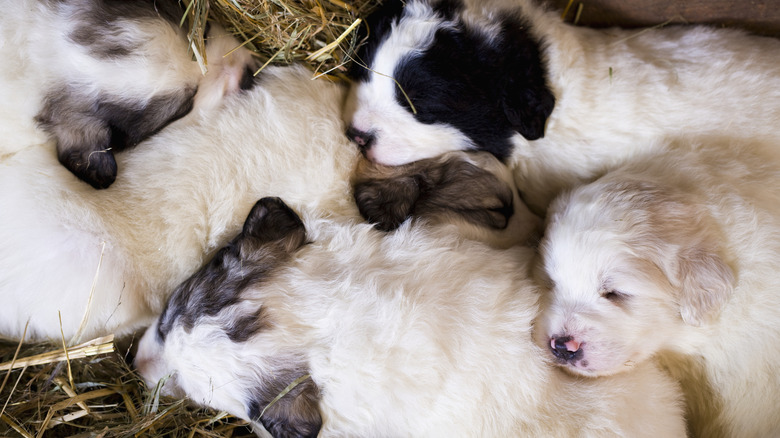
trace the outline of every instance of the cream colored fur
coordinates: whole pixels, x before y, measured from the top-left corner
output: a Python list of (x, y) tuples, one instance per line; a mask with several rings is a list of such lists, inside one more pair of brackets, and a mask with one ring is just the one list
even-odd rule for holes
[(577, 358), (558, 362), (572, 372), (593, 376), (625, 372), (652, 357), (659, 358), (684, 385), (692, 432), (701, 437), (767, 437), (780, 435), (780, 374), (776, 371), (780, 356), (773, 344), (780, 334), (780, 168), (761, 151), (775, 148), (777, 143), (714, 142), (705, 146), (683, 144), (645, 161), (621, 167), (598, 180), (557, 199), (551, 207), (548, 227), (542, 245), (543, 266), (552, 288), (536, 336), (552, 355), (552, 339), (569, 336), (580, 346)]
[[(75, 336), (88, 307), (89, 317), (81, 338), (108, 333), (122, 334), (149, 324), (160, 311), (169, 291), (201, 265), (206, 257), (237, 233), (248, 210), (260, 196), (282, 195), (295, 207), (333, 213), (357, 215), (351, 197), (348, 179), (358, 153), (344, 136), (339, 110), (343, 97), (342, 88), (324, 81), (311, 81), (308, 73), (299, 68), (267, 70), (260, 85), (249, 92), (219, 98), (205, 97), (192, 113), (127, 153), (117, 154), (120, 170), (116, 186), (98, 192), (80, 181), (58, 163), (51, 143), (35, 144), (35, 135), (15, 153), (0, 158), (0, 282), (0, 334), (19, 338), (29, 320), (27, 339), (60, 338), (59, 313), (66, 338)], [(206, 88), (220, 95), (231, 79), (214, 79)], [(2, 126), (13, 130), (14, 121)]]

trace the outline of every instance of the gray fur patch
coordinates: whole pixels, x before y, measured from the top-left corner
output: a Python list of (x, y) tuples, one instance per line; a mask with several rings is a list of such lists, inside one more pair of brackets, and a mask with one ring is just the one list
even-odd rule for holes
[(404, 166), (386, 167), (374, 164), (364, 164), (354, 182), (354, 197), (361, 214), (368, 222), (376, 224), (377, 229), (388, 231), (398, 228), (407, 218), (416, 217), (445, 221), (452, 217), (461, 218), (473, 224), (494, 229), (505, 229), (514, 211), (514, 205), (512, 188), (493, 174), (457, 157), (450, 157), (443, 160), (439, 158), (421, 160)]

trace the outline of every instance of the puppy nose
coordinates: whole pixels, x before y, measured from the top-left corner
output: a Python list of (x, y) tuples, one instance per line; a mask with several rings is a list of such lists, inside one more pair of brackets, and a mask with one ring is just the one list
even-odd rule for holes
[(354, 127), (355, 126), (350, 125), (347, 129), (346, 134), (350, 139), (357, 144), (360, 149), (364, 152), (368, 150), (371, 146), (374, 140), (374, 136), (370, 133), (359, 130)]
[(552, 337), (550, 341), (550, 346), (553, 353), (557, 358), (567, 361), (571, 361), (581, 356), (582, 354), (580, 347), (581, 343), (568, 336), (562, 337)]

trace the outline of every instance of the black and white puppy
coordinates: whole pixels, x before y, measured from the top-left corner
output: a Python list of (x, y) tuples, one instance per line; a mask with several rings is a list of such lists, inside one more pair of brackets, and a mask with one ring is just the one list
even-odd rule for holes
[(526, 275), (535, 251), (527, 247), (496, 249), (444, 230), (407, 223), (388, 234), (360, 221), (303, 216), (303, 221), (278, 198), (262, 198), (249, 213), (241, 234), (173, 293), (164, 312), (141, 339), (135, 365), (150, 386), (165, 378), (162, 391), (223, 410), (249, 421), (263, 437), (263, 428), (276, 437), (450, 437), (454, 436), (601, 437), (685, 437), (677, 384), (649, 362), (631, 372), (598, 379), (578, 379), (556, 368), (531, 338), (532, 323), (537, 314), (537, 289)]
[(541, 212), (560, 190), (588, 180), (625, 161), (644, 154), (657, 143), (651, 140), (683, 134), (755, 138), (780, 136), (776, 128), (780, 121), (780, 40), (754, 36), (736, 30), (681, 26), (633, 31), (615, 29), (597, 30), (570, 26), (531, 1), (413, 0), (388, 2), (367, 20), (368, 43), (360, 50), (353, 71), (355, 81), (345, 112), (351, 125), (347, 132), (369, 159), (387, 165), (400, 165), (453, 150), (485, 150), (514, 167), (517, 183), (530, 205)]
[[(24, 94), (9, 89), (0, 93), (12, 101), (19, 101), (20, 111), (31, 111), (30, 100), (34, 102), (35, 119), (43, 130), (56, 141), (59, 161), (80, 179), (99, 189), (110, 187), (116, 178), (117, 166), (114, 153), (133, 146), (191, 110), (195, 94), (203, 75), (189, 48), (185, 29), (179, 26), (184, 11), (177, 1), (68, 0), (55, 2), (24, 0), (4, 4), (3, 16), (0, 20), (0, 37), (4, 38), (2, 53), (4, 59), (12, 64), (2, 68), (2, 79), (15, 77), (4, 86), (25, 89)], [(215, 64), (223, 63), (222, 56), (238, 44), (216, 27), (210, 34), (212, 45), (207, 56)], [(248, 52), (239, 51), (233, 58), (240, 58), (235, 88), (251, 84), (243, 63), (249, 61)], [(1, 152), (9, 152), (13, 146), (8, 146)], [(232, 47), (224, 47), (229, 40)]]

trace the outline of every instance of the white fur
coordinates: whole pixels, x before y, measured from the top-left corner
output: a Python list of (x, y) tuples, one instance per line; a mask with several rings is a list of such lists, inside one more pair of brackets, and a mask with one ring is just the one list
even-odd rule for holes
[[(737, 138), (778, 138), (780, 121), (780, 44), (776, 39), (749, 35), (738, 30), (676, 26), (658, 29), (628, 30), (594, 30), (564, 24), (555, 13), (544, 11), (528, 2), (471, 2), (464, 13), (466, 22), (479, 29), (486, 29), (486, 39), (493, 31), (491, 23), (508, 8), (520, 12), (531, 24), (531, 31), (542, 40), (548, 82), (556, 98), (555, 108), (547, 123), (544, 138), (532, 142), (515, 134), (512, 163), (518, 185), (533, 208), (542, 212), (551, 199), (562, 190), (602, 174), (605, 170), (652, 152), (653, 140), (680, 135), (713, 135)], [(396, 165), (437, 155), (447, 150), (472, 148), (472, 142), (452, 126), (417, 122), (394, 98), (395, 83), (390, 79), (397, 64), (405, 55), (426, 48), (433, 31), (452, 25), (440, 17), (433, 18), (416, 10), (424, 7), (417, 2), (409, 2), (416, 12), (402, 19), (389, 38), (380, 46), (370, 80), (354, 87), (347, 105), (347, 113), (356, 129), (377, 134), (368, 156), (379, 163)], [(427, 37), (403, 38), (395, 34), (417, 34), (423, 21)]]
[[(697, 436), (751, 437), (780, 435), (780, 378), (776, 370), (780, 355), (773, 344), (780, 334), (780, 171), (759, 152), (765, 145), (729, 142), (704, 146), (677, 145), (672, 151), (617, 170), (556, 200), (551, 206), (548, 228), (542, 244), (543, 263), (552, 288), (538, 331), (540, 344), (549, 346), (553, 337), (569, 336), (580, 344), (581, 358), (561, 364), (572, 372), (587, 375), (607, 375), (621, 372), (656, 355), (684, 384), (692, 428)], [(614, 303), (602, 295), (612, 289), (626, 296)]]
[[(319, 410), (323, 421), (320, 436), (412, 436), (657, 437), (685, 436), (676, 385), (651, 363), (637, 367), (636, 372), (597, 380), (573, 378), (555, 369), (531, 339), (531, 325), (537, 314), (537, 290), (527, 277), (533, 251), (529, 248), (493, 249), (473, 241), (462, 241), (448, 231), (404, 225), (393, 234), (382, 234), (368, 225), (304, 215), (309, 242), (293, 254), (293, 259), (260, 284), (245, 290), (240, 303), (209, 317), (202, 317), (190, 332), (176, 325), (161, 345), (155, 323), (140, 342), (136, 364), (150, 386), (172, 374), (163, 389), (247, 419), (247, 404), (257, 387), (290, 363), (305, 363), (289, 381), (309, 373), (320, 392)], [(271, 324), (245, 342), (231, 343), (222, 328), (247, 310), (264, 308)]]
[[(94, 278), (98, 277), (83, 338), (105, 333), (122, 334), (149, 324), (160, 311), (170, 290), (193, 272), (207, 256), (236, 234), (250, 206), (261, 196), (282, 195), (296, 208), (318, 209), (325, 212), (356, 215), (348, 180), (358, 154), (345, 137), (339, 109), (344, 96), (341, 88), (323, 81), (312, 81), (302, 68), (270, 69), (254, 90), (220, 99), (208, 97), (193, 112), (127, 153), (117, 154), (120, 170), (116, 186), (98, 192), (77, 179), (57, 162), (56, 154), (49, 143), (37, 144), (34, 137), (17, 152), (0, 159), (0, 273), (0, 334), (19, 338), (29, 320), (28, 339), (60, 338), (59, 311), (65, 336), (73, 337), (83, 320)], [(221, 96), (226, 82), (214, 81), (208, 88)], [(12, 131), (12, 123), (2, 125)]]

